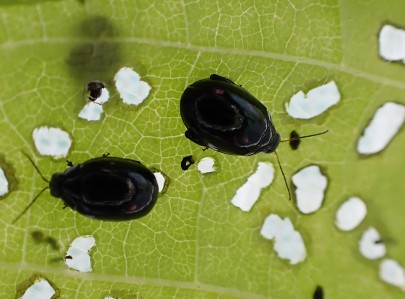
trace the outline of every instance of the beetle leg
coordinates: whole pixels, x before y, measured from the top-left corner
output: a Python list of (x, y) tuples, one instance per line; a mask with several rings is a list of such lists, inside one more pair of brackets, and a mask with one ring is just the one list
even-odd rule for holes
[(192, 141), (193, 142), (199, 145), (206, 147), (206, 143), (205, 145), (192, 131), (188, 130), (185, 133), (185, 137)]
[(66, 163), (68, 167), (73, 167), (74, 166), (72, 162), (68, 160), (66, 160)]
[(205, 151), (209, 149), (209, 148), (210, 147), (206, 146), (201, 150)]
[(102, 157), (103, 158), (107, 157), (111, 154), (107, 152), (108, 153), (103, 154)]

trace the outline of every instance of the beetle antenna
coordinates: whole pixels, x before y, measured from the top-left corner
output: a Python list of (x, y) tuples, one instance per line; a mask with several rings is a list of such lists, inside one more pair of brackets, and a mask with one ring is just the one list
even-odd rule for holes
[(49, 186), (47, 186), (43, 188), (34, 198), (20, 214), (13, 220), (12, 224), (15, 224), (28, 210), (35, 202), (40, 196), (41, 194), (49, 188)]
[(49, 184), (50, 183), (49, 180), (44, 177), (39, 169), (35, 164), (33, 160), (32, 160), (30, 156), (24, 152), (22, 150), (22, 154), (28, 159), (42, 179)]
[(283, 178), (287, 189), (288, 191), (289, 196), (289, 200), (291, 200), (292, 196), (291, 197), (291, 192), (286, 179), (284, 172), (279, 159), (278, 155), (276, 151), (273, 152), (275, 153), (278, 163), (279, 167), (282, 173)]
[(319, 133), (308, 135), (295, 137), (290, 139), (282, 140), (279, 142), (284, 142), (293, 141), (306, 138), (311, 137), (312, 137), (325, 134), (329, 131), (327, 130), (324, 131)]

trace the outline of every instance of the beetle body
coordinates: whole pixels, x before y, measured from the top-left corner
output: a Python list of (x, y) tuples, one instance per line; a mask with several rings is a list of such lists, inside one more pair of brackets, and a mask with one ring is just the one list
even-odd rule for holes
[(182, 119), (187, 129), (185, 134), (188, 139), (198, 144), (224, 153), (238, 155), (252, 155), (261, 152), (271, 153), (275, 151), (280, 141), (280, 137), (274, 126), (271, 118), (265, 106), (245, 89), (226, 78), (213, 74), (210, 78), (197, 81), (186, 88), (181, 98), (180, 105), (180, 110)]
[(96, 82), (91, 82), (87, 85), (88, 99), (93, 102), (97, 100), (101, 95), (102, 93), (102, 89), (105, 88), (104, 84), (100, 82), (94, 81)]
[(122, 158), (112, 157), (102, 157), (100, 158), (95, 158), (74, 166), (61, 173), (57, 173), (53, 174), (49, 185), (51, 195), (55, 197), (60, 198), (64, 201), (65, 205), (88, 217), (104, 220), (128, 220), (144, 216), (152, 209), (156, 201), (158, 194), (158, 186), (155, 177), (151, 171), (137, 161)]

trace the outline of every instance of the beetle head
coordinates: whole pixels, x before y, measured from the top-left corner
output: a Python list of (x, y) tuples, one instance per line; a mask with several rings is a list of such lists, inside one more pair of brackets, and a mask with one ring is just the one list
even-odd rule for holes
[(60, 198), (62, 193), (62, 187), (65, 177), (66, 176), (62, 173), (56, 173), (52, 175), (51, 180), (49, 185), (50, 189), (50, 192), (53, 197)]

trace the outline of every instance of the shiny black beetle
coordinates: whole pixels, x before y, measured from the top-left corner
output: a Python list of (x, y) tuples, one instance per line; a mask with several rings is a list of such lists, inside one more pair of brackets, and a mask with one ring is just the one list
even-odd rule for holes
[(147, 214), (153, 207), (156, 202), (158, 194), (158, 185), (153, 173), (139, 162), (133, 160), (121, 158), (105, 156), (88, 160), (83, 163), (71, 167), (62, 173), (57, 173), (53, 174), (50, 181), (45, 179), (30, 157), (27, 157), (44, 180), (49, 183), (32, 201), (28, 206), (14, 221), (15, 223), (36, 200), (42, 192), (49, 188), (51, 195), (57, 198), (61, 198), (66, 206), (88, 217), (103, 220), (111, 220), (115, 221), (132, 219), (141, 217)]
[(198, 144), (224, 153), (238, 155), (253, 155), (261, 152), (270, 153), (275, 151), (280, 142), (280, 135), (275, 129), (274, 125), (266, 107), (258, 100), (246, 90), (227, 78), (214, 74), (210, 78), (197, 81), (186, 88), (181, 98), (180, 105), (180, 110), (182, 119), (187, 129), (185, 136), (192, 141)]

